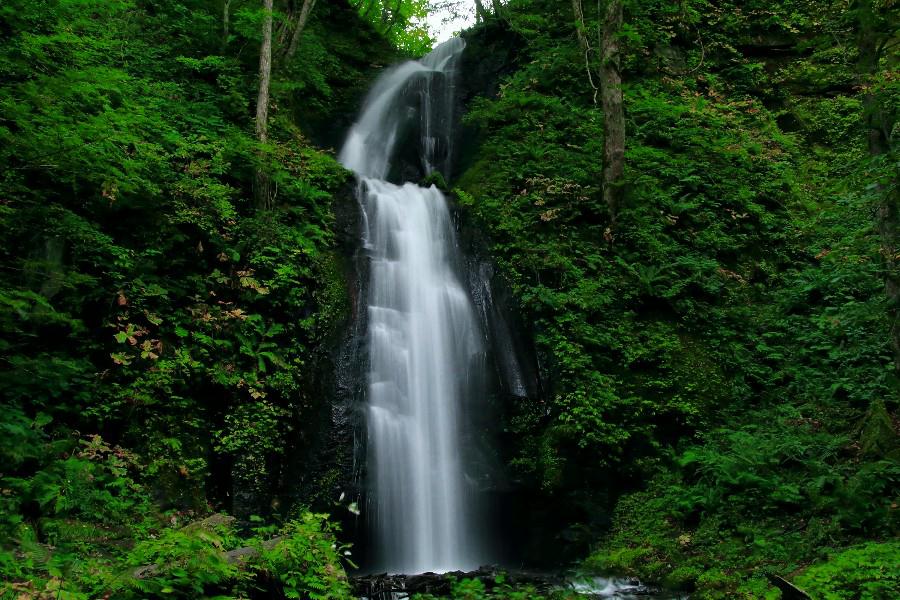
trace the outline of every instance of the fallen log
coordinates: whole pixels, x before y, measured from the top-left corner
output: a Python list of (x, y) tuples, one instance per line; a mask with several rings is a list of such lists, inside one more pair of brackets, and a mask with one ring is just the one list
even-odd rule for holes
[(782, 596), (783, 600), (812, 600), (810, 596), (804, 591), (779, 575), (768, 574), (769, 581), (782, 592)]

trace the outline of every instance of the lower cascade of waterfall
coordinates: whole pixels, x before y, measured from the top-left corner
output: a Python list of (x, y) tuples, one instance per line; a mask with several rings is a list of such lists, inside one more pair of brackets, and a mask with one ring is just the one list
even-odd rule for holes
[(366, 505), (371, 568), (394, 573), (417, 573), (474, 569), (487, 560), (475, 476), (470, 473), (466, 450), (467, 414), (478, 409), (485, 366), (484, 336), (468, 293), (457, 271), (461, 260), (446, 198), (437, 188), (388, 182), (396, 147), (416, 131), (422, 173), (448, 172), (452, 143), (454, 74), (465, 42), (453, 38), (419, 61), (408, 62), (388, 70), (376, 83), (339, 156), (342, 163), (357, 173), (363, 221), (363, 242), (369, 264), (367, 307), (367, 465), (369, 493)]
[(374, 486), (375, 549), (386, 570), (411, 573), (474, 568), (477, 548), (470, 510), (474, 500), (467, 488), (461, 450), (462, 409), (470, 372), (481, 354), (480, 335), (469, 298), (450, 266), (453, 238), (448, 209), (442, 194), (435, 188), (424, 188), (408, 183), (401, 186), (369, 179), (364, 180), (366, 212), (370, 216), (367, 239), (371, 256), (368, 312), (369, 364), (368, 410), (369, 468)]

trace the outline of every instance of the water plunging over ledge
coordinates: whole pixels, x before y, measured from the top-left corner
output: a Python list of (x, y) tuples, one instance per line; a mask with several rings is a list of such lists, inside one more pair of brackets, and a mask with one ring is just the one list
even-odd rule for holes
[(340, 154), (340, 161), (357, 174), (363, 221), (363, 244), (369, 260), (367, 311), (368, 372), (367, 377), (367, 414), (370, 542), (371, 568), (397, 573), (415, 573), (473, 569), (489, 560), (479, 533), (479, 499), (467, 467), (463, 440), (467, 409), (479, 400), (479, 382), (484, 381), (484, 338), (471, 300), (454, 267), (461, 262), (446, 198), (437, 188), (387, 182), (398, 145), (409, 139), (408, 131), (415, 130), (422, 173), (449, 172), (452, 139), (454, 76), (465, 43), (458, 37), (443, 44), (419, 61), (410, 61), (390, 69), (375, 84)]

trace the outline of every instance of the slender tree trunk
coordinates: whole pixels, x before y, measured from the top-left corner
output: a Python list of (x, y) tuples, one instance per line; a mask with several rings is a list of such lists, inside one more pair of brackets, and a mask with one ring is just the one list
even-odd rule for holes
[(223, 7), (223, 40), (222, 42), (223, 50), (227, 45), (230, 34), (230, 8), (231, 0), (225, 0)]
[(501, 0), (492, 0), (492, 4), (494, 12), (495, 17), (500, 17), (502, 10), (502, 5), (500, 1)]
[[(265, 143), (267, 139), (267, 126), (272, 58), (272, 24), (273, 0), (263, 0), (263, 4), (265, 13), (263, 23), (259, 67), (259, 86), (256, 110), (256, 134), (260, 143)], [(270, 178), (261, 164), (256, 171), (256, 192), (257, 208), (262, 209), (270, 209)]]
[(595, 83), (590, 60), (590, 54), (592, 50), (587, 36), (584, 16), (582, 0), (572, 0), (573, 11), (576, 23), (575, 24), (577, 37), (581, 50), (583, 54), (588, 81), (593, 91), (593, 96), (594, 104), (597, 104), (597, 96), (599, 89)]
[(623, 23), (623, 9), (622, 0), (607, 0), (606, 10), (601, 34), (601, 53), (600, 84), (604, 122), (603, 169), (603, 194), (609, 217), (609, 229), (608, 238), (612, 236), (615, 229), (616, 218), (622, 193), (622, 180), (624, 173), (624, 157), (625, 135), (624, 107), (620, 67), (620, 45), (618, 37)]
[[(879, 235), (880, 247), (883, 262), (885, 291), (887, 299), (887, 312), (890, 340), (894, 355), (894, 365), (896, 372), (900, 375), (900, 190), (896, 175), (887, 186), (877, 183), (875, 189), (880, 198), (876, 211), (876, 229)], [(860, 0), (857, 6), (858, 13), (858, 28), (859, 71), (867, 88), (871, 83), (870, 79), (878, 73), (881, 54), (884, 45), (879, 43), (879, 34), (875, 25), (876, 18), (871, 0)], [(870, 156), (877, 157), (890, 153), (892, 149), (891, 133), (894, 124), (873, 91), (868, 89), (863, 96), (863, 108)]]
[(290, 61), (295, 54), (312, 10), (316, 4), (316, 0), (304, 0), (303, 4), (295, 25), (291, 41), (285, 56), (286, 60)]
[(583, 10), (582, 0), (572, 0), (573, 11), (576, 23), (576, 32), (580, 47), (584, 53), (589, 52), (589, 44), (585, 30), (585, 22)]
[(476, 12), (476, 16), (483, 22), (487, 21), (488, 14), (485, 8), (482, 0), (475, 0)]

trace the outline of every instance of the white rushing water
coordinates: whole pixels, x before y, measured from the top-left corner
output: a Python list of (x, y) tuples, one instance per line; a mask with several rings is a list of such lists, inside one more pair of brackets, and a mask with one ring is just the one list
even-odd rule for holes
[(374, 86), (340, 154), (340, 161), (359, 175), (359, 197), (364, 215), (364, 246), (369, 258), (368, 311), (368, 468), (371, 490), (367, 517), (372, 526), (372, 568), (395, 573), (439, 572), (477, 568), (483, 557), (477, 533), (475, 502), (466, 476), (462, 448), (463, 414), (484, 353), (483, 340), (469, 295), (454, 270), (459, 255), (446, 198), (436, 187), (425, 188), (411, 183), (397, 185), (387, 181), (396, 150), (410, 151), (396, 146), (417, 139), (422, 172), (448, 171), (453, 117), (453, 75), (465, 43), (457, 38), (443, 44), (421, 60), (404, 63), (386, 72)]

